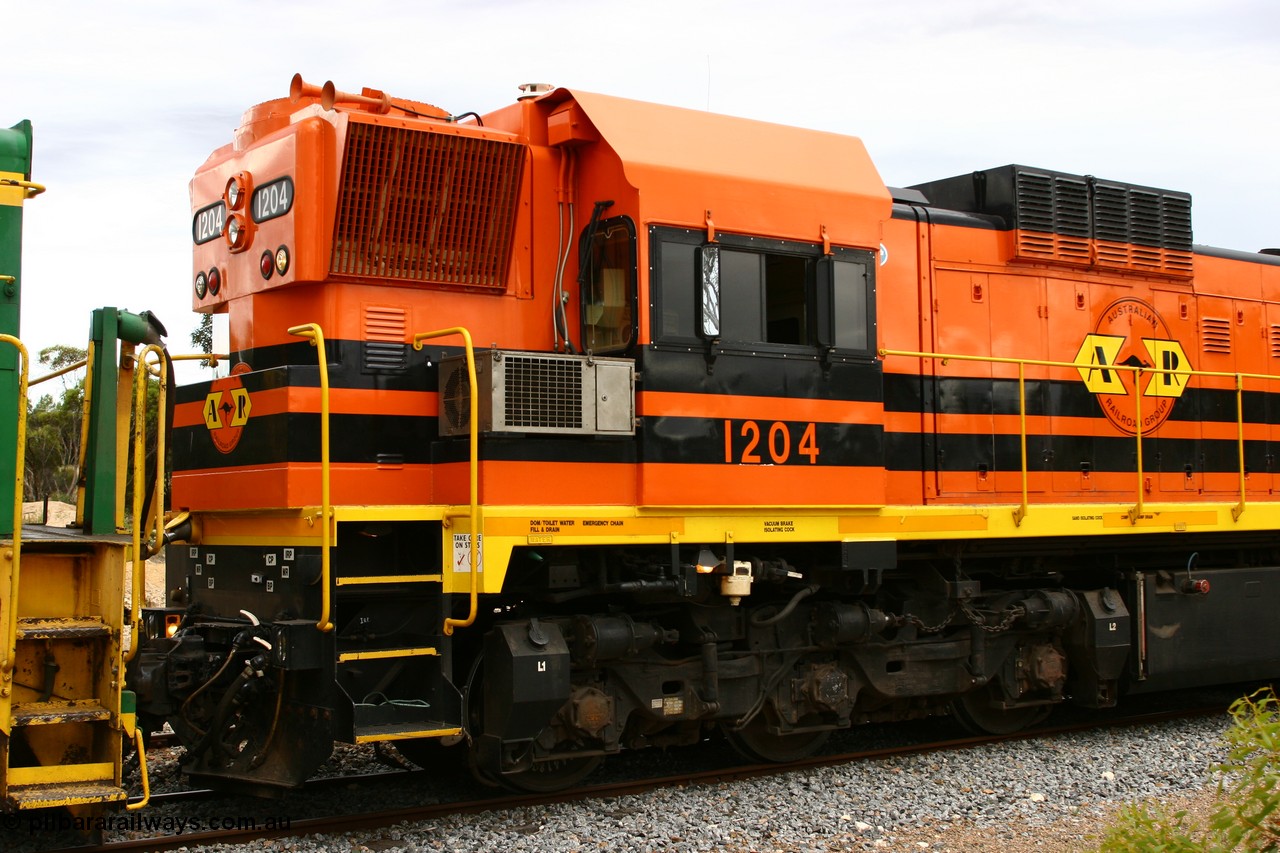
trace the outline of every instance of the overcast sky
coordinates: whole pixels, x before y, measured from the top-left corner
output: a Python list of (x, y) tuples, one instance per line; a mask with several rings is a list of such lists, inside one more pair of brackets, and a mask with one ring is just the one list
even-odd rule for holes
[(521, 82), (539, 82), (860, 136), (888, 184), (902, 186), (1013, 162), (1192, 193), (1195, 242), (1248, 250), (1280, 245), (1280, 12), (1273, 0), (814, 0), (705, 2), (540, 0), (239, 2), (46, 0), (7, 4), (0, 96), (3, 127), (28, 118), (35, 124), (34, 178), (49, 190), (25, 206), (23, 338), (34, 353), (54, 343), (84, 345), (91, 309), (107, 305), (156, 312), (168, 327), (171, 351), (190, 351), (191, 231), (187, 181), (212, 150), (229, 141), (243, 111), (254, 103), (285, 95), (293, 73), (352, 92), (367, 86), (460, 112), (485, 112), (512, 101)]

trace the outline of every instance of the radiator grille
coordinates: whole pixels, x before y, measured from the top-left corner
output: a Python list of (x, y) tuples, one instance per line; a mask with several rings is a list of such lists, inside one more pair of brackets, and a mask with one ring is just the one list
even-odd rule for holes
[(1192, 275), (1192, 236), (1189, 197), (1129, 186), (1099, 182), (1095, 182), (1094, 211), (1097, 263), (1101, 266), (1147, 272)]
[[(1009, 166), (1012, 173), (1012, 211), (1001, 199), (1008, 199), (1007, 178), (998, 180), (1001, 170), (994, 170), (995, 178), (978, 182), (984, 191), (976, 193), (971, 206), (1007, 217), (1011, 212), (1017, 232), (1014, 257), (1021, 260), (1051, 262), (1189, 279), (1193, 274), (1191, 199), (1188, 194), (1097, 179)], [(940, 199), (956, 202), (951, 182), (943, 182)], [(962, 208), (967, 199), (959, 198)]]
[(551, 428), (578, 430), (583, 427), (582, 394), (583, 372), (581, 363), (575, 360), (547, 359), (526, 356), (508, 355), (505, 360), (506, 392), (504, 419), (509, 428)]
[(1019, 171), (1016, 176), (1016, 200), (1019, 232), (1016, 257), (1031, 260), (1053, 260), (1070, 263), (1090, 264), (1090, 212), (1088, 187), (1084, 179)]
[(525, 148), (521, 144), (456, 135), (354, 122), (348, 127), (338, 199), (331, 268), (334, 275), (491, 288), (505, 288)]

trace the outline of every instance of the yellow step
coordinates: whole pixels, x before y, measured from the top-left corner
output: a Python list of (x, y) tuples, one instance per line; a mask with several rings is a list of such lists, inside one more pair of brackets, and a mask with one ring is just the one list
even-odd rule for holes
[(16, 703), (12, 705), (12, 725), (17, 726), (49, 725), (73, 722), (91, 722), (111, 719), (113, 713), (95, 700), (77, 700)]
[(43, 618), (21, 618), (17, 620), (17, 636), (18, 640), (29, 639), (81, 639), (110, 636), (111, 628), (96, 617), (47, 617)]
[[(108, 780), (94, 781), (17, 785), (10, 781), (7, 788), (8, 801), (12, 808), (21, 810), (50, 808), (64, 806), (121, 802), (127, 800), (127, 791)], [(11, 769), (9, 775), (11, 780), (16, 769)]]

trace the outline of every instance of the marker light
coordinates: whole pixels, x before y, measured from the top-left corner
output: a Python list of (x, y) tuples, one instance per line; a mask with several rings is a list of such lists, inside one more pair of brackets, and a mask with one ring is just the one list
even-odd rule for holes
[(208, 290), (208, 283), (206, 275), (203, 271), (196, 275), (194, 287), (197, 297), (202, 300), (206, 297)]
[(274, 262), (277, 273), (283, 276), (288, 271), (290, 263), (290, 257), (289, 252), (286, 246), (282, 245), (275, 251)]
[(695, 567), (697, 573), (702, 574), (708, 574), (713, 572), (721, 565), (722, 561), (711, 552), (709, 548), (704, 547), (700, 550)]
[(221, 287), (221, 274), (216, 267), (210, 270), (207, 276), (207, 284), (209, 295), (217, 296)]
[(1210, 580), (1201, 578), (1203, 579), (1189, 579), (1183, 582), (1183, 593), (1190, 594), (1207, 595), (1210, 591)]
[(264, 279), (270, 279), (275, 270), (275, 264), (273, 254), (269, 250), (263, 252), (260, 258), (260, 273)]

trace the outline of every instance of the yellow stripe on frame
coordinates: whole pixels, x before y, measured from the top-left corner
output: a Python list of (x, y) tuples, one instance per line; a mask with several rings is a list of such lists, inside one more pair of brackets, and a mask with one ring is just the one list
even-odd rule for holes
[(355, 739), (356, 743), (364, 743), (425, 738), (440, 738), (462, 734), (462, 728), (450, 728), (436, 729), (388, 734), (368, 735), (357, 735)]
[(340, 653), (339, 662), (421, 656), (436, 656), (440, 653), (433, 647), (418, 647), (416, 648), (390, 649)]
[(337, 578), (335, 583), (339, 586), (408, 583), (438, 583), (443, 579), (440, 573), (417, 575), (358, 576), (346, 576)]

